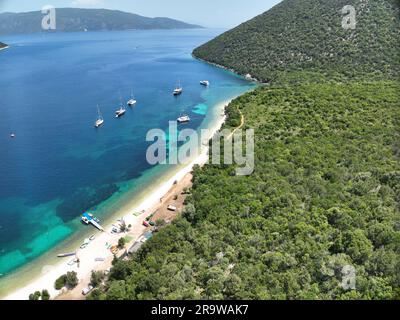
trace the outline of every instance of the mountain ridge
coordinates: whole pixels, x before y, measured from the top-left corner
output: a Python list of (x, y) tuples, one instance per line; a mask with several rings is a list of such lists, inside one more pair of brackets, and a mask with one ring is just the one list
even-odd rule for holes
[[(185, 29), (202, 28), (201, 26), (187, 23), (174, 19), (163, 17), (157, 17), (151, 18), (132, 13), (117, 10), (99, 9), (61, 8), (56, 8), (56, 29), (50, 32), (68, 32), (91, 31), (110, 31), (138, 29), (140, 30), (159, 29)], [(41, 25), (42, 20), (45, 15), (38, 11), (31, 11), (29, 12), (14, 13), (10, 12), (0, 13), (0, 35), (25, 34), (44, 32)]]
[[(350, 0), (306, 0), (302, 1), (292, 0), (286, 0), (252, 19), (226, 32), (194, 50), (193, 55), (198, 58), (232, 69), (241, 74), (249, 73), (262, 81), (267, 82), (278, 79), (288, 72), (308, 71), (327, 74), (331, 77), (339, 76), (350, 79), (366, 73), (384, 75), (395, 79), (400, 73), (400, 6), (397, 0), (358, 1)], [(347, 5), (352, 5), (356, 10), (356, 28), (352, 30), (342, 28), (342, 9)]]

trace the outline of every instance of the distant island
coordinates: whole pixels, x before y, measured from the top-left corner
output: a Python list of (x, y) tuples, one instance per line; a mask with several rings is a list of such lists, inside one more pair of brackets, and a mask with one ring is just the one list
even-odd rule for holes
[(7, 48), (9, 46), (7, 44), (0, 42), (0, 50)]
[[(130, 13), (115, 10), (99, 9), (58, 8), (56, 12), (57, 29), (52, 32), (68, 32), (91, 31), (99, 31), (122, 30), (138, 29), (142, 30), (153, 29), (187, 29), (202, 28), (201, 26), (195, 25), (172, 19), (163, 17), (150, 18)], [(19, 34), (25, 34), (43, 32), (41, 22), (44, 16), (39, 10), (34, 12), (16, 13), (0, 13), (0, 35)]]

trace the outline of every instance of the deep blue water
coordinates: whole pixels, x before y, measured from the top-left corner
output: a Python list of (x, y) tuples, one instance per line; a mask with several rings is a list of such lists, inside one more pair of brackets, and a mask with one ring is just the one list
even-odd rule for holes
[[(54, 34), (6, 37), (1, 40), (11, 45), (9, 49), (0, 52), (0, 274), (5, 275), (40, 255), (72, 234), (81, 226), (74, 223), (83, 211), (94, 207), (107, 199), (116, 192), (121, 191), (119, 185), (125, 181), (134, 181), (150, 168), (145, 159), (146, 148), (150, 144), (144, 140), (148, 130), (154, 128), (167, 128), (168, 121), (175, 119), (184, 111), (193, 119), (187, 127), (198, 128), (209, 110), (217, 103), (244, 92), (254, 85), (229, 72), (195, 60), (190, 56), (193, 48), (213, 38), (223, 30), (203, 30), (98, 32)], [(132, 89), (138, 102), (121, 120), (113, 118), (121, 97), (124, 103), (129, 97)], [(98, 103), (105, 119), (105, 125), (97, 131), (93, 127)], [(179, 79), (184, 87), (184, 94), (177, 99), (170, 93)], [(212, 85), (208, 89), (198, 85), (201, 79), (209, 79)], [(10, 133), (16, 133), (16, 138), (10, 139)]]

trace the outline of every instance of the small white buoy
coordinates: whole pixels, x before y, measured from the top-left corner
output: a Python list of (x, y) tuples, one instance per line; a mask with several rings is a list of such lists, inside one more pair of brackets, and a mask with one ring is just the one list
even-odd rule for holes
[(11, 134), (10, 135), (11, 138), (15, 138), (15, 134), (13, 133)]

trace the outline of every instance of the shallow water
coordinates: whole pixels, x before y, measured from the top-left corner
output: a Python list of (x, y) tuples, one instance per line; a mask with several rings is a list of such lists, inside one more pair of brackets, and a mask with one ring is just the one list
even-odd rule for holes
[[(7, 37), (1, 40), (12, 46), (0, 53), (0, 216), (0, 275), (6, 276), (72, 236), (85, 227), (78, 222), (81, 212), (91, 210), (104, 219), (116, 209), (126, 194), (133, 195), (170, 168), (166, 166), (151, 167), (145, 160), (146, 150), (150, 143), (145, 141), (147, 131), (154, 128), (167, 129), (169, 120), (174, 120), (183, 112), (189, 114), (192, 120), (186, 127), (192, 128), (207, 127), (207, 123), (214, 117), (213, 108), (218, 104), (251, 89), (255, 85), (229, 72), (193, 59), (190, 54), (194, 48), (219, 34), (224, 30), (193, 30), (99, 32), (52, 34)], [(125, 103), (133, 90), (138, 103), (121, 119), (114, 119), (114, 113), (121, 100)], [(96, 104), (99, 104), (105, 120), (104, 126), (97, 130), (93, 128), (97, 113)], [(172, 96), (172, 91), (179, 79), (185, 89), (184, 94), (177, 98)], [(199, 80), (208, 79), (211, 83), (209, 89), (199, 85)], [(16, 133), (16, 138), (10, 139), (10, 133)]]

